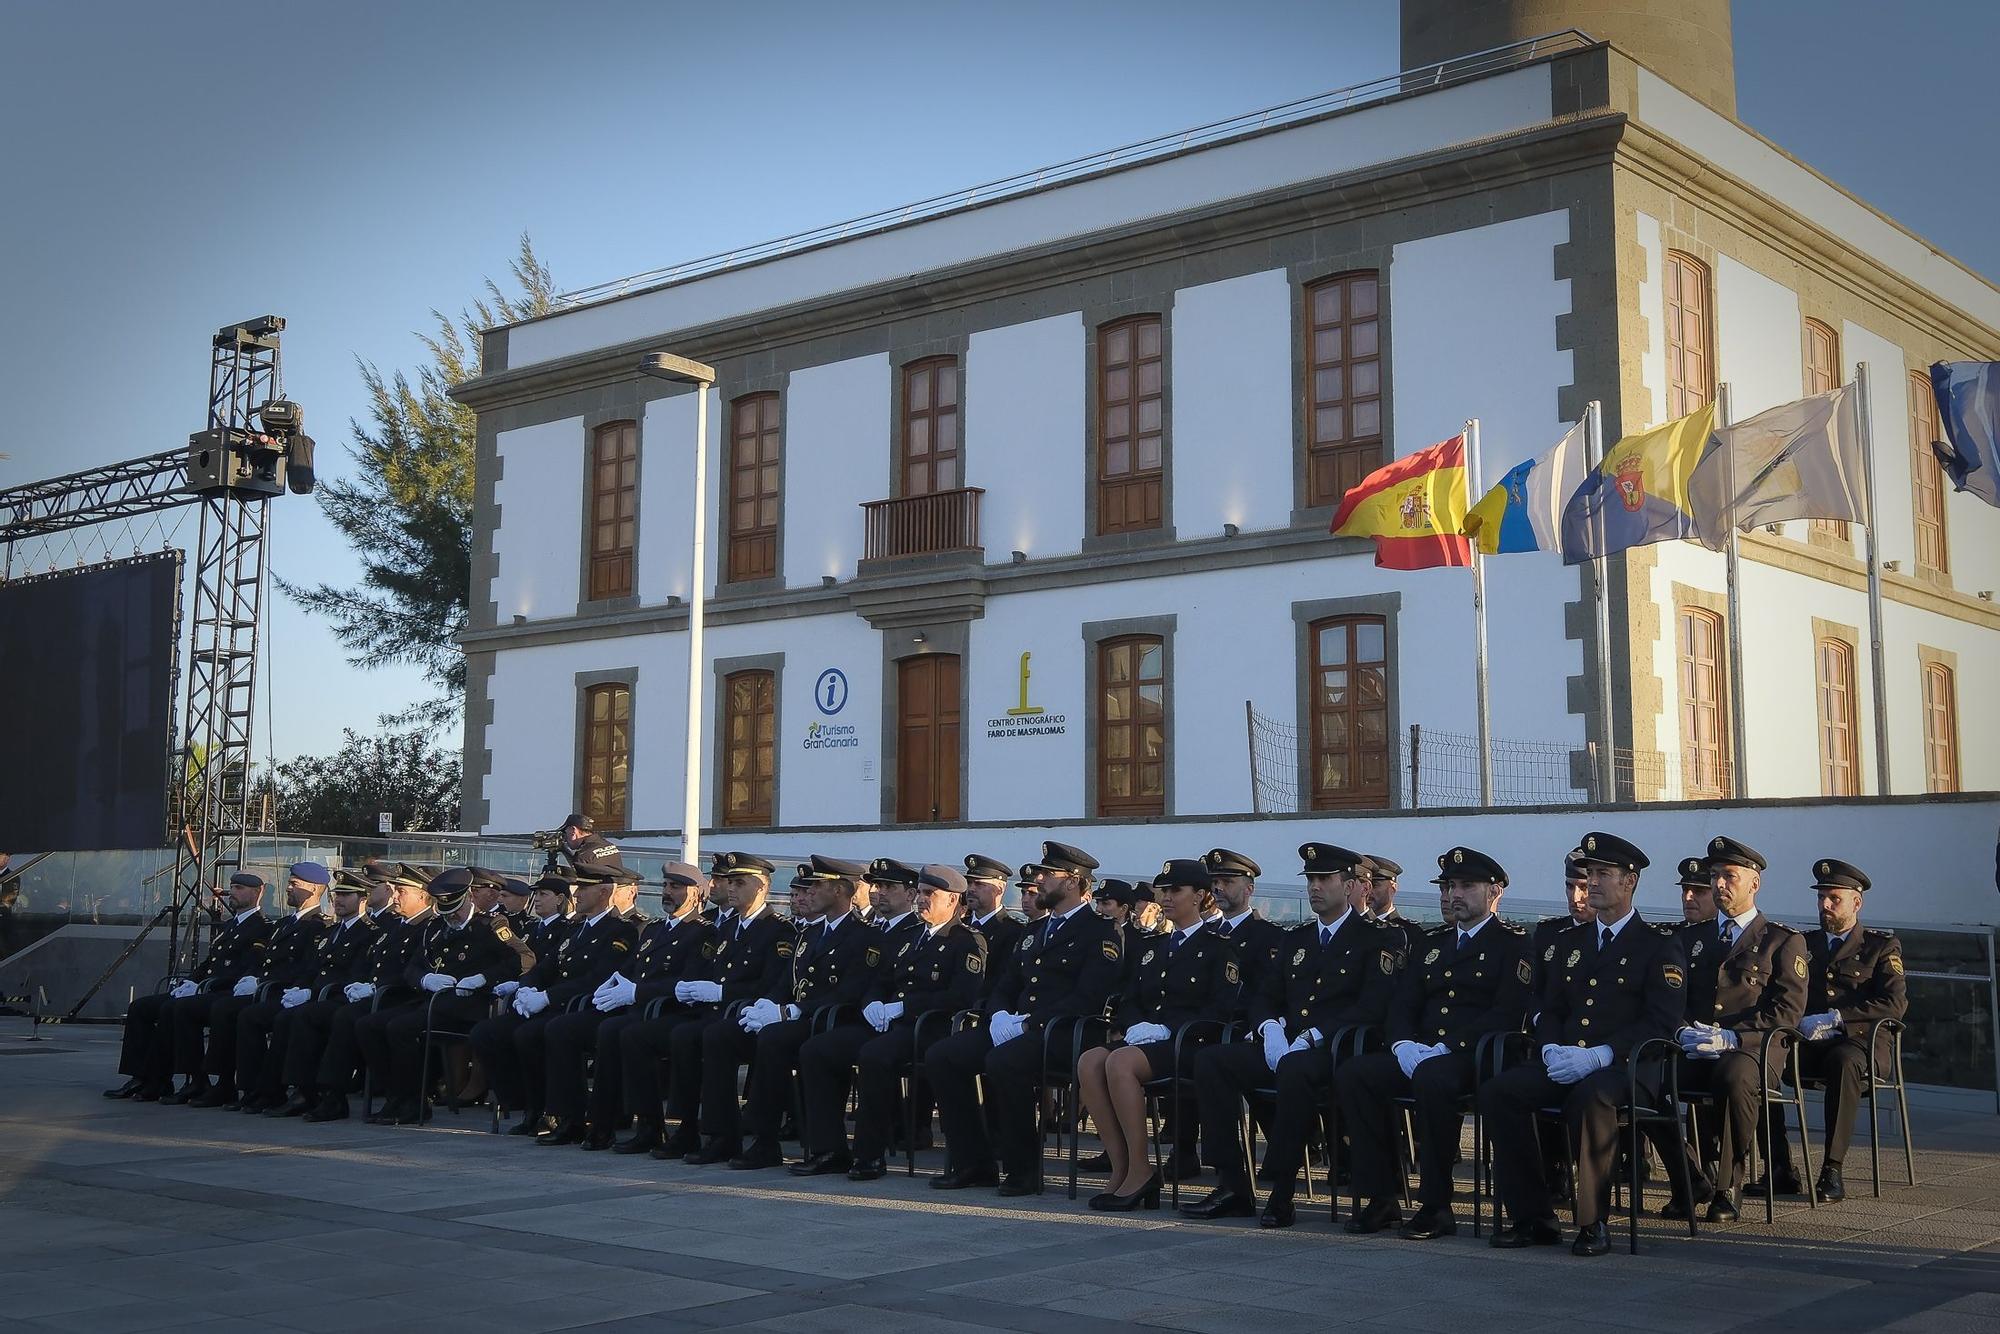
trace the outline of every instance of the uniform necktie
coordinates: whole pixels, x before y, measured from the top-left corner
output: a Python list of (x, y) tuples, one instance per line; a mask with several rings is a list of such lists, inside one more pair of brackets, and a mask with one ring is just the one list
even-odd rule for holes
[(1322, 925), (1320, 929), (1320, 945), (1322, 949), (1330, 946), (1334, 933), (1333, 927)]
[(1049, 947), (1064, 919), (1059, 917), (1050, 916), (1044, 937), (1043, 948)]
[(1614, 932), (1608, 927), (1600, 927), (1599, 952), (1608, 951), (1614, 938)]
[(1462, 952), (1465, 949), (1470, 937), (1469, 933), (1461, 930), (1457, 935), (1457, 949)]
[(1721, 944), (1726, 949), (1732, 945), (1736, 936), (1736, 924), (1733, 919), (1725, 919), (1721, 928)]
[(1845, 934), (1833, 935), (1828, 937), (1828, 944), (1829, 952), (1837, 951), (1843, 945), (1846, 938)]
[(1226, 919), (1218, 923), (1216, 929), (1219, 935), (1225, 938), (1230, 937), (1233, 931), (1233, 925)]

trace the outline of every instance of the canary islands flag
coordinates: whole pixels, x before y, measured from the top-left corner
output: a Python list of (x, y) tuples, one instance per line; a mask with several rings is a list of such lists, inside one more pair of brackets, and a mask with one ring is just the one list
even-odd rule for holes
[(1712, 402), (1696, 412), (1653, 429), (1623, 438), (1607, 451), (1600, 467), (1588, 475), (1564, 508), (1561, 530), (1561, 547), (1566, 564), (1574, 564), (1636, 546), (1696, 536), (1695, 522), (1688, 495), (1688, 480), (1714, 440), (1715, 407)]
[(1543, 551), (1560, 551), (1561, 521), (1565, 505), (1583, 481), (1585, 466), (1584, 425), (1578, 422), (1550, 451), (1515, 466), (1472, 507), (1464, 528), (1484, 555)]
[(1377, 567), (1407, 570), (1471, 563), (1470, 543), (1461, 534), (1469, 502), (1462, 435), (1400, 458), (1370, 474), (1346, 493), (1330, 527), (1334, 535), (1374, 537)]

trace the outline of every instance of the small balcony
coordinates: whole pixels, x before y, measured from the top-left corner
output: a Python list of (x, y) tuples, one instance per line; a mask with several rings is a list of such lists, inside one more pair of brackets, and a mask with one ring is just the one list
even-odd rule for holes
[(863, 503), (865, 527), (862, 569), (881, 568), (883, 563), (953, 553), (980, 553), (979, 512), (983, 488), (967, 487)]

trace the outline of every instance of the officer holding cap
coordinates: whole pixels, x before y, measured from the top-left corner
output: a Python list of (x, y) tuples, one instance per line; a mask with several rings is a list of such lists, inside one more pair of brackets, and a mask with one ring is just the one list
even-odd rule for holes
[[(1820, 858), (1812, 866), (1820, 927), (1804, 936), (1809, 957), (1806, 1013), (1799, 1025), (1807, 1040), (1799, 1053), (1803, 1077), (1825, 1081), (1824, 1160), (1814, 1187), (1819, 1201), (1831, 1203), (1845, 1199), (1842, 1166), (1854, 1132), (1856, 1113), (1868, 1084), (1868, 1043), (1875, 1039), (1875, 1068), (1888, 1073), (1893, 1056), (1893, 1036), (1874, 1027), (1883, 1020), (1901, 1021), (1908, 1009), (1905, 976), (1899, 941), (1891, 932), (1860, 927), (1860, 914), (1871, 880), (1859, 867), (1834, 858)], [(1773, 1124), (1773, 1155), (1780, 1193), (1797, 1193), (1799, 1186), (1782, 1117)]]

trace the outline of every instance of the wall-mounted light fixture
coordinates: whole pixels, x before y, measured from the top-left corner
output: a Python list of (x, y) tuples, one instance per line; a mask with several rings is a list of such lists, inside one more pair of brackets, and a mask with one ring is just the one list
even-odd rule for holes
[(838, 581), (836, 577), (832, 575), (823, 575), (821, 581), (822, 588), (829, 589), (836, 587)]
[(1981, 590), (1976, 594), (1979, 600), (1990, 603), (1995, 600), (1995, 595), (1994, 590)]
[(1765, 524), (1764, 529), (1765, 533), (1774, 536), (1782, 535), (1782, 525), (1777, 523)]
[(515, 613), (512, 618), (513, 624), (517, 626), (526, 625), (527, 619), (525, 614)]
[(1885, 571), (1892, 572), (1899, 572), (1901, 567), (1901, 562), (1897, 560), (1882, 561), (1882, 567)]
[(1027, 555), (1024, 551), (1016, 549), (1010, 552), (1012, 563), (1018, 565), (1025, 564), (1027, 560)]
[(677, 608), (683, 605), (683, 599), (678, 595), (670, 595), (666, 598), (666, 606), (669, 608)]
[(1238, 536), (1240, 531), (1237, 524), (1226, 522), (1223, 526), (1224, 535), (1228, 538), (1234, 538)]
[(920, 631), (913, 636), (913, 644), (922, 645), (927, 643), (927, 636), (924, 632)]

